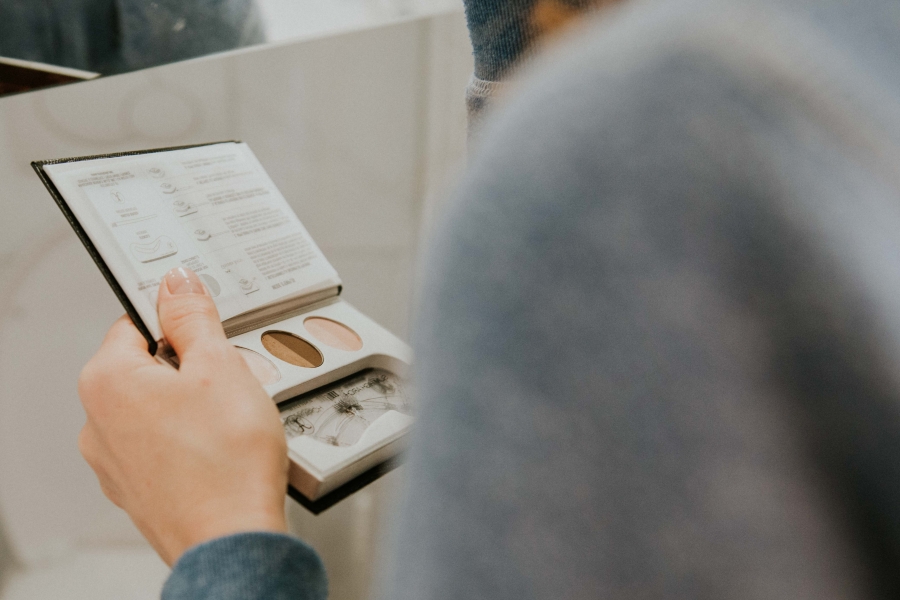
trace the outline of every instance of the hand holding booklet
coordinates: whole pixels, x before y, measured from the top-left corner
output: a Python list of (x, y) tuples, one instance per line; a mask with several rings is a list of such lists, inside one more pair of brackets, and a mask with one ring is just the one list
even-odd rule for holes
[(246, 144), (229, 142), (200, 146), (38, 162), (32, 164), (146, 340), (151, 353), (177, 367), (178, 359), (163, 337), (156, 310), (157, 292), (163, 276), (174, 267), (188, 267), (199, 275), (216, 304), (226, 333), (282, 412), (291, 462), (290, 482), (298, 498), (316, 513), (342, 497), (399, 453), (412, 421), (410, 401), (403, 378), (410, 363), (410, 350), (404, 343), (340, 298), (341, 280)]

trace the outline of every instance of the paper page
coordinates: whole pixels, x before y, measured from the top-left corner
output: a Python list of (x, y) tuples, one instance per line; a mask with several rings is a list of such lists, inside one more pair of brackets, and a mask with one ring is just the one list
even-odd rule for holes
[(227, 143), (188, 149), (45, 166), (45, 170), (85, 230), (156, 339), (162, 338), (156, 311), (158, 287), (164, 274), (174, 267), (185, 266), (197, 272), (214, 298), (222, 320), (286, 299), (339, 285), (340, 279), (246, 144)]

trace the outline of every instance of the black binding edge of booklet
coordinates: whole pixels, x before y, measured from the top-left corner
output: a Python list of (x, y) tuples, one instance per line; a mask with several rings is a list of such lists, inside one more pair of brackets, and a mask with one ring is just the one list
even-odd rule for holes
[(288, 486), (287, 494), (295, 501), (314, 515), (318, 515), (353, 494), (379, 479), (401, 465), (403, 461), (403, 452), (373, 467), (315, 501), (310, 500), (290, 484)]
[(235, 140), (224, 141), (136, 151), (130, 151), (106, 154), (39, 161), (33, 161), (31, 165), (58, 206), (121, 303), (134, 324), (148, 342), (148, 350), (151, 355), (157, 355), (158, 345), (125, 292), (105, 262), (92, 241), (44, 169), (46, 165), (51, 165), (100, 159), (125, 157), (181, 150), (230, 143), (241, 143)]
[(42, 64), (29, 65), (15, 64), (4, 61), (0, 56), (0, 96), (5, 97), (79, 82), (89, 81), (91, 79), (39, 68)]

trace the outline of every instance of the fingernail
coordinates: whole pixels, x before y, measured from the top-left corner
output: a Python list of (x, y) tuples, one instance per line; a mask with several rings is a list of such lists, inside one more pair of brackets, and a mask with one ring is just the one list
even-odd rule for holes
[(173, 295), (190, 294), (205, 294), (205, 288), (199, 277), (190, 269), (183, 267), (178, 267), (171, 270), (165, 275), (165, 279), (169, 293)]

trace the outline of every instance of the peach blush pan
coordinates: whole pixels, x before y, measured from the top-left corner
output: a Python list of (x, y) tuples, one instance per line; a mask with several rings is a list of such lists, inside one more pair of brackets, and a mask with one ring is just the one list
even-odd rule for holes
[(277, 367), (268, 359), (256, 352), (252, 350), (238, 346), (235, 347), (244, 359), (253, 374), (259, 381), (263, 385), (270, 385), (276, 383), (281, 380), (281, 374)]
[(359, 335), (353, 330), (347, 326), (334, 320), (322, 317), (309, 317), (304, 322), (304, 326), (313, 337), (320, 342), (330, 347), (341, 350), (348, 351), (357, 351), (363, 348), (363, 342)]

